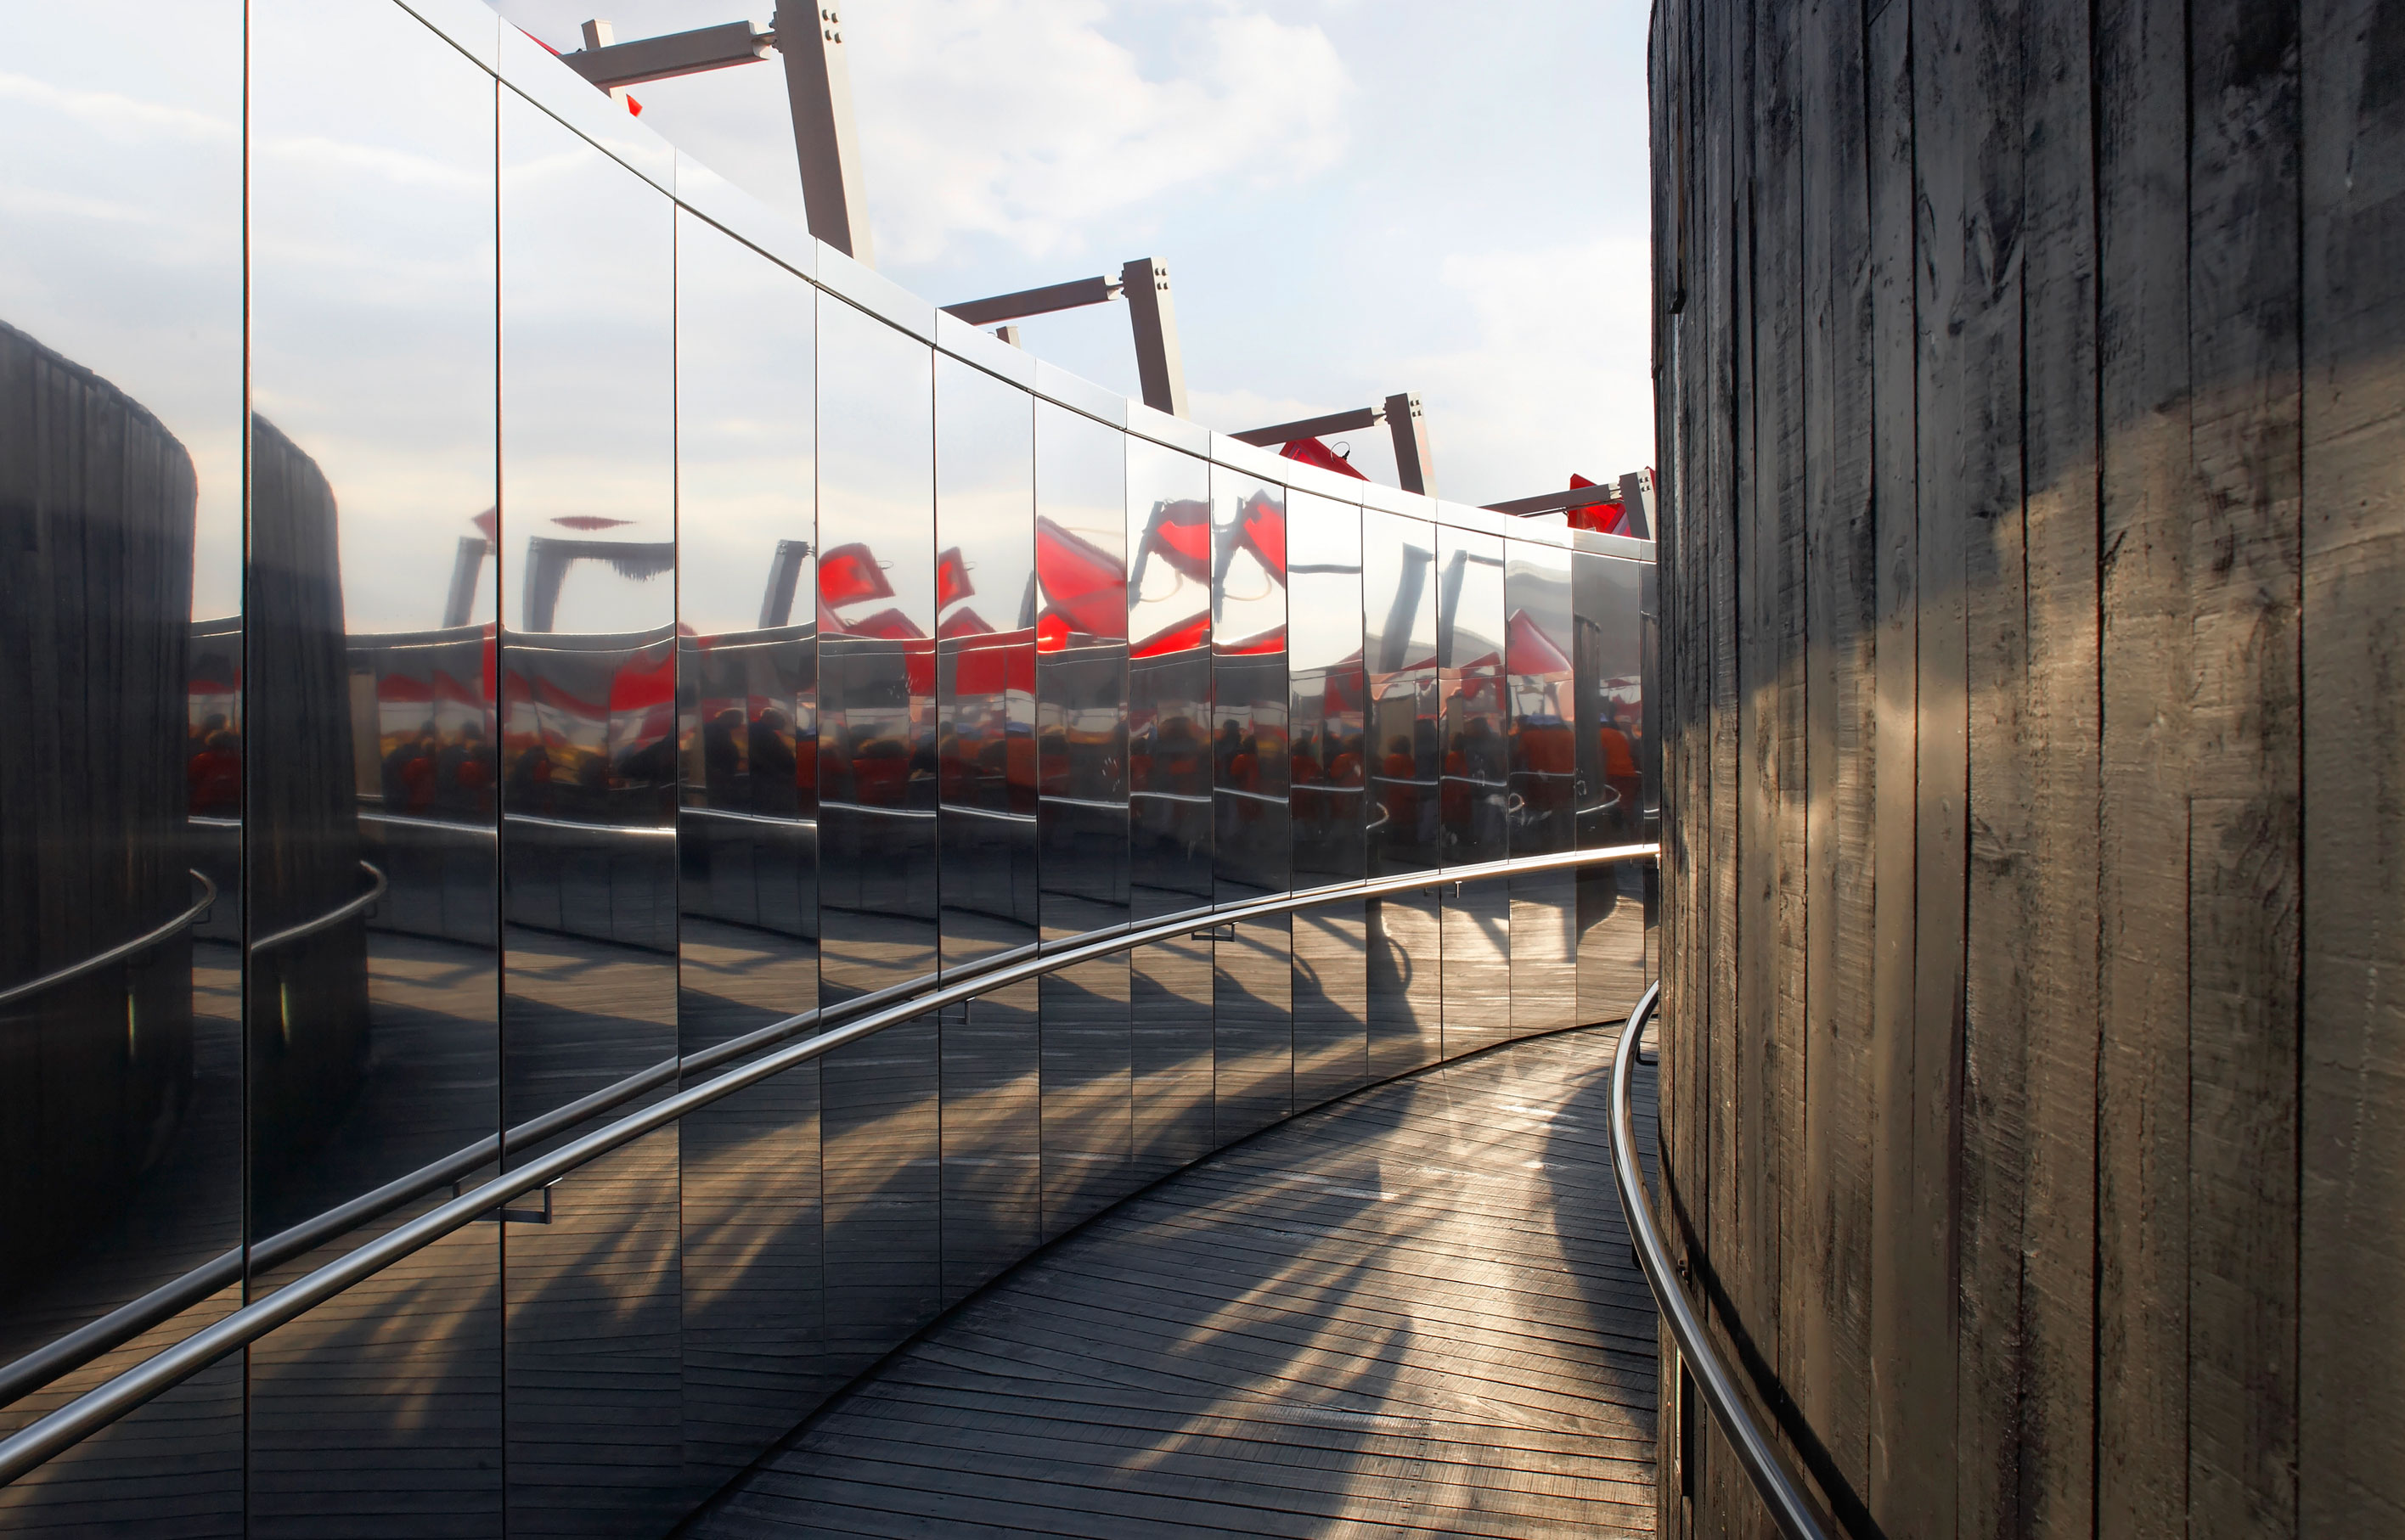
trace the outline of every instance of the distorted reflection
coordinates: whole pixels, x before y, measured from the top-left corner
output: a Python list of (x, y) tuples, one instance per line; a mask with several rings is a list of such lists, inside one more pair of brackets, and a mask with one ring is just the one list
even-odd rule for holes
[[(1287, 526), (1292, 882), (1298, 889), (1358, 879), (1364, 875), (1365, 695), (1361, 511), (1306, 492), (1287, 492)], [(1294, 1042), (1293, 1099), (1299, 1109), (1352, 1090), (1367, 1080), (1368, 974), (1365, 908), (1357, 902), (1299, 911), (1292, 921)]]
[[(937, 680), (942, 965), (948, 973), (1034, 947), (1038, 939), (1035, 689), (1034, 457), (1033, 405), (1024, 392), (954, 359), (938, 358), (935, 386)], [(949, 1301), (977, 1286), (1036, 1243), (1041, 1229), (1038, 984), (1029, 981), (994, 990), (948, 1011), (941, 1025), (944, 1295)]]
[[(1361, 514), (1366, 715), (1369, 749), (1366, 861), (1369, 876), (1385, 876), (1433, 869), (1439, 862), (1438, 614), (1436, 528), (1428, 523), (1366, 508)], [(1368, 955), (1369, 1054), (1373, 1075), (1394, 1074), (1436, 1060), (1442, 1047), (1438, 903), (1432, 889), (1369, 902), (1365, 917)]]
[[(933, 356), (929, 346), (831, 297), (820, 299), (821, 415), (818, 592), (821, 665), (822, 999), (830, 1004), (936, 971), (938, 836), (935, 684), (935, 459)], [(827, 1055), (822, 1062), (826, 1337), (832, 1369), (850, 1375), (941, 1306), (940, 1063), (937, 1023), (930, 1015)]]
[[(676, 1054), (674, 494), (674, 224), (665, 197), (510, 91), (501, 91), (502, 397), (499, 730), (505, 899), (504, 1118), (513, 1127), (598, 1092), (603, 1099)], [(680, 1222), (675, 1130), (664, 1130), (577, 1170), (553, 1190), (548, 1225), (515, 1225), (507, 1243), (509, 1526), (580, 1534), (671, 1519), (684, 1483), (679, 1346)], [(598, 1420), (612, 1427), (612, 1442), (596, 1448), (588, 1431)]]
[[(1128, 687), (1130, 900), (1133, 917), (1141, 919), (1207, 906), (1213, 898), (1215, 762), (1211, 738), (1213, 546), (1210, 466), (1194, 456), (1132, 436), (1127, 448), (1127, 538), (1130, 553)], [(1211, 1147), (1214, 1078), (1212, 941), (1190, 934), (1132, 951), (1127, 963), (1131, 1025), (1130, 1056), (1135, 1170), (1146, 1181), (1186, 1163)]]
[[(1126, 532), (1130, 508), (1128, 439), (1121, 431), (1048, 402), (1036, 406), (1037, 725), (1038, 729), (1041, 929), (1048, 941), (1125, 922), (1130, 915), (1130, 805), (1127, 769), (1130, 610)], [(1041, 986), (1044, 1230), (1053, 1236), (1098, 1210), (1123, 1190), (1131, 1159), (1132, 1073), (1129, 963), (1123, 955), (1046, 975)]]
[[(1572, 555), (1576, 681), (1577, 845), (1583, 849), (1630, 843), (1648, 837), (1644, 812), (1643, 565), (1587, 552)], [(1641, 991), (1647, 973), (1647, 890), (1653, 864), (1632, 861), (1580, 868), (1577, 886), (1578, 992), (1582, 1021), (1605, 1019)]]
[[(1535, 541), (1509, 541), (1505, 577), (1504, 677), (1510, 744), (1510, 854), (1515, 858), (1553, 854), (1575, 848), (1577, 788), (1571, 553)], [(1575, 872), (1515, 873), (1509, 887), (1512, 1030), (1516, 1034), (1577, 1026)]]
[[(145, 1295), (163, 1342), (195, 1331), (239, 1304), (243, 1177), (241, 815), (248, 726), (243, 704), (243, 6), (208, 0), (160, 15), (21, 7), (10, 19), (0, 195), (12, 218), (0, 260), (0, 598), (6, 719), (30, 750), (11, 757), (0, 792), (0, 950), (1, 1131), (0, 1362), (9, 1362)], [(209, 1369), (0, 1492), (7, 1527), (165, 1537), (241, 1533), (243, 1371), (234, 1361)], [(124, 1344), (63, 1376), (35, 1375), (0, 1418), (11, 1432), (144, 1356)]]
[[(677, 268), (679, 1037), (683, 1054), (712, 1050), (810, 1007), (818, 999), (816, 591), (814, 294), (803, 279), (689, 214), (679, 214)], [(698, 1487), (723, 1479), (804, 1414), (832, 1383), (823, 1346), (819, 1068), (807, 1064), (686, 1117), (681, 1127), (682, 1393), (688, 1471)]]

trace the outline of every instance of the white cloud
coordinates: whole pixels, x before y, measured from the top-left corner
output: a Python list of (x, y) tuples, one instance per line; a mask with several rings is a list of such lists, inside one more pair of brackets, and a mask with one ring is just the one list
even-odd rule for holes
[(1167, 35), (1174, 67), (1149, 76), (1132, 50), (1106, 35), (1113, 7), (1100, 0), (890, 0), (876, 8), (874, 28), (847, 45), (863, 114), (864, 158), (881, 255), (905, 262), (931, 260), (962, 235), (992, 235), (1035, 258), (1076, 246), (1099, 217), (1133, 207), (1172, 190), (1226, 179), (1263, 186), (1308, 176), (1338, 163), (1347, 147), (1343, 107), (1351, 84), (1333, 46), (1319, 27), (1209, 5), (1146, 7), (1146, 24)]
[(1476, 320), (1476, 340), (1466, 347), (1413, 357), (1398, 373), (1422, 383), (1441, 488), (1450, 497), (1484, 502), (1565, 487), (1572, 471), (1601, 481), (1653, 463), (1649, 241), (1643, 236), (1610, 236), (1563, 247), (1448, 257), (1442, 269), (1445, 285), (1462, 293)]

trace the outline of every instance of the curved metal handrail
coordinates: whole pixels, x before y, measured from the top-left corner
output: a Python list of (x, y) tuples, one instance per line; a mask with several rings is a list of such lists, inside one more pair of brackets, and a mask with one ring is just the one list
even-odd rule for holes
[(196, 922), (218, 896), (215, 884), (198, 869), (188, 869), (188, 874), (203, 885), (203, 897), (185, 911), (158, 928), (92, 957), (0, 991), (0, 1006), (91, 973), (116, 961), (159, 945)]
[(1632, 1124), (1631, 1093), (1638, 1043), (1657, 1007), (1661, 987), (1658, 982), (1647, 989), (1624, 1027), (1614, 1059), (1610, 1117), (1610, 1144), (1619, 1200), (1647, 1281), (1703, 1394), (1782, 1533), (1791, 1540), (1825, 1540), (1829, 1533), (1745, 1407), (1735, 1379), (1706, 1336), (1704, 1327), (1674, 1275), (1674, 1267), (1656, 1225), (1638, 1161)]
[(388, 886), (386, 874), (371, 862), (361, 859), (358, 864), (370, 877), (369, 889), (358, 897), (320, 916), (250, 941), (248, 951), (255, 953), (328, 930), (364, 911), (386, 894)]
[(13, 1480), (154, 1397), (364, 1280), (524, 1194), (547, 1186), (579, 1167), (745, 1088), (893, 1026), (1040, 975), (1186, 933), (1202, 914), (1222, 924), (1344, 901), (1497, 876), (1658, 856), (1658, 844), (1646, 843), (1430, 871), (1197, 910), (1091, 934), (956, 982), (947, 982), (730, 1070), (598, 1128), (404, 1223), (119, 1374), (0, 1442), (0, 1484)]

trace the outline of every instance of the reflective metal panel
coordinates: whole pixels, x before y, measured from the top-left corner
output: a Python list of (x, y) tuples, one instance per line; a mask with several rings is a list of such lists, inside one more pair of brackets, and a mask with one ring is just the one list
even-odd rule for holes
[(1362, 623), (1361, 513), (1357, 507), (1290, 489), (1287, 496), (1287, 544), (1290, 616), (1288, 631), (1292, 878), (1297, 887), (1359, 879), (1364, 874), (1365, 685)]
[(1357, 900), (1297, 912), (1292, 920), (1293, 976), (1293, 1103), (1298, 1111), (1352, 1091), (1368, 1082), (1368, 939), (1363, 902)]
[[(1429, 523), (1364, 508), (1361, 516), (1364, 674), (1368, 783), (1366, 861), (1370, 876), (1433, 869), (1438, 863), (1440, 742), (1438, 737), (1436, 530)], [(1370, 901), (1366, 908), (1369, 985), (1369, 1055), (1373, 1079), (1435, 1061), (1442, 1049), (1442, 974), (1434, 883), (1425, 894)]]
[[(1126, 511), (1130, 573), (1129, 737), (1131, 902), (1138, 919), (1206, 906), (1213, 896), (1213, 755), (1210, 736), (1213, 570), (1211, 468), (1207, 462), (1139, 438), (1129, 439)], [(1140, 1180), (1149, 1180), (1202, 1155), (1211, 1145), (1213, 1066), (1209, 942), (1187, 940), (1131, 953), (1135, 1145)]]
[[(674, 416), (673, 223), (665, 197), (511, 91), (501, 91), (501, 422), (499, 721), (505, 932), (503, 1117), (512, 1126), (675, 1057)], [(567, 1177), (550, 1193), (550, 1224), (513, 1223), (506, 1240), (510, 1531), (596, 1534), (668, 1521), (683, 1493), (678, 1281), (681, 1228), (672, 1129)]]
[[(494, 86), (491, 77), (397, 7), (263, 0), (251, 11), (253, 330), (248, 699), (249, 1184), (253, 1244), (490, 1138), (499, 1127), (499, 973), (495, 720), (485, 652), (495, 608), (486, 558), (496, 488)], [(485, 1225), (431, 1249), (251, 1350), (251, 1533), (329, 1536), (442, 1525), (495, 1535), (501, 1530), (501, 1328), (497, 1230)], [(300, 1256), (254, 1252), (253, 1298), (450, 1196), (443, 1181), (392, 1215)], [(368, 92), (324, 64), (328, 52), (379, 61), (406, 91)], [(329, 1398), (361, 1407), (361, 1415), (327, 1419)]]
[[(678, 217), (679, 996), (681, 1049), (688, 1054), (802, 1010), (818, 1000), (817, 762), (814, 292), (801, 278), (687, 214)], [(809, 1411), (831, 1386), (823, 1354), (818, 1067), (808, 1065), (685, 1119), (682, 1130), (683, 1411), (689, 1479), (696, 1491), (717, 1486)]]
[[(1447, 866), (1504, 859), (1509, 854), (1509, 754), (1504, 695), (1503, 638), (1505, 627), (1503, 541), (1498, 537), (1445, 527), (1439, 531), (1439, 686), (1442, 742), (1440, 819), (1443, 861)], [(1442, 912), (1444, 1052), (1450, 1057), (1493, 1045), (1512, 1034), (1510, 899), (1506, 886), (1488, 882), (1445, 892)]]
[(1438, 833), (1440, 744), (1438, 735), (1436, 531), (1428, 523), (1364, 508), (1361, 520), (1365, 674), (1369, 779), (1368, 875), (1388, 875), (1434, 867), (1440, 861)]
[[(1042, 932), (1048, 941), (1125, 921), (1129, 916), (1127, 461), (1124, 433), (1045, 401), (1036, 406), (1037, 707)], [(1130, 1180), (1132, 1059), (1127, 960), (1120, 957), (1046, 975), (1041, 985), (1045, 1232), (1055, 1236), (1126, 1191)]]
[[(0, 773), (0, 1360), (11, 1361), (196, 1267), (215, 1263), (225, 1282), (159, 1328), (158, 1343), (195, 1331), (236, 1306), (242, 1238), (241, 833), (243, 805), (243, 6), (204, 0), (156, 13), (18, 6), (10, 14), (0, 115), (0, 203), (11, 211), (0, 255), (0, 707), (21, 742)], [(243, 1528), (243, 1365), (218, 1365), (0, 1492), (0, 1528), (142, 1536), (232, 1535)], [(12, 1431), (147, 1354), (130, 1345), (0, 1411), (0, 1429)], [(64, 978), (54, 977), (149, 935), (156, 943)]]
[(1215, 1141), (1222, 1144), (1244, 1137), (1287, 1116), (1293, 1108), (1292, 952), (1290, 916), (1238, 922), (1222, 928), (1214, 943)]
[[(821, 296), (819, 334), (821, 727), (820, 780), (823, 1000), (832, 1001), (934, 973), (936, 963), (937, 808), (933, 353), (925, 344), (828, 296)], [(890, 1029), (823, 1059), (827, 1343), (837, 1373), (853, 1373), (931, 1316), (940, 1305), (940, 1164), (936, 1024), (930, 1018)]]
[[(1642, 646), (1641, 583), (1645, 568), (1633, 562), (1580, 552), (1573, 556), (1578, 845), (1588, 847), (1637, 841), (1644, 826)], [(1609, 1020), (1626, 1012), (1647, 977), (1647, 893), (1653, 875), (1649, 863), (1629, 862), (1580, 870), (1577, 886), (1577, 951), (1579, 1015), (1582, 1021)]]
[(1290, 875), (1289, 758), (1287, 651), (1287, 525), (1285, 488), (1216, 468), (1213, 474), (1213, 756), (1215, 775), (1217, 898), (1225, 903), (1285, 890)]
[[(1504, 659), (1510, 754), (1508, 810), (1512, 856), (1545, 855), (1575, 847), (1577, 784), (1571, 553), (1539, 541), (1508, 541)], [(1565, 1029), (1578, 1022), (1576, 974), (1576, 873), (1549, 873), (1511, 878), (1512, 1027), (1515, 1035)]]
[[(1026, 392), (940, 355), (935, 365), (938, 778), (941, 873), (940, 947), (946, 969), (1034, 945), (1038, 939), (1034, 529), (1034, 465), (1033, 399)], [(1029, 982), (980, 997), (947, 1013), (941, 1026), (944, 1298), (957, 1299), (1037, 1244), (1041, 1234), (1038, 986)]]

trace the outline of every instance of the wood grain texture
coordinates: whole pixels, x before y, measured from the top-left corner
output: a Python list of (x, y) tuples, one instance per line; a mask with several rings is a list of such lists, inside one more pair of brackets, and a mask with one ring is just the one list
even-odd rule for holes
[[(1852, 1534), (2388, 1533), (2405, 1513), (2405, 1320), (2384, 1281), (2405, 1259), (2405, 1016), (2393, 986), (2405, 943), (2405, 794), (2399, 794), (2405, 595), (2405, 13), (2377, 1), (2098, 0), (1942, 7), (1925, 0), (1660, 0), (1653, 52), (1659, 411), (1667, 824), (1664, 1151), (1697, 1295), (1794, 1461)], [(1660, 1505), (1695, 1534), (1755, 1533), (1760, 1518), (1707, 1432), (1695, 1488), (1664, 1477)]]
[[(1112, 1211), (977, 1296), (816, 1417), (686, 1527), (701, 1539), (822, 1534), (1471, 1534), (1495, 1536), (1652, 1533), (1656, 1320), (1611, 1195), (1606, 1099), (1616, 1028), (1592, 1028), (1502, 1047), (1356, 1094), (1220, 1154)], [(1654, 1134), (1645, 1097), (1639, 1140)]]

